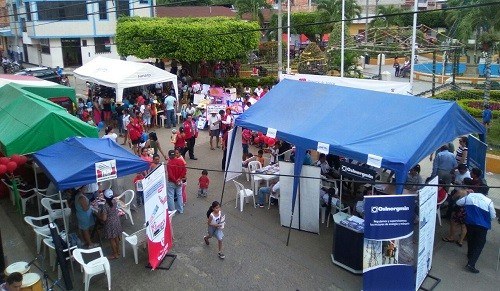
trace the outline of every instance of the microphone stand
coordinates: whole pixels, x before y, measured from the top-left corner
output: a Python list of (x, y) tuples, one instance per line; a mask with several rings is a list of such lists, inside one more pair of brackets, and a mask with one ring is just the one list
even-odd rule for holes
[[(52, 280), (49, 276), (44, 266), (44, 261), (43, 259), (40, 266), (35, 263), (40, 257), (45, 260), (45, 258), (42, 254), (38, 254), (33, 260), (26, 265), (26, 268), (30, 266), (33, 266), (43, 273), (43, 278), (44, 282), (43, 284), (45, 288), (44, 289), (48, 291), (53, 291), (54, 286), (58, 286), (61, 290), (65, 290), (59, 284), (59, 283), (61, 279), (59, 278), (56, 280)], [(53, 282), (53, 284), (49, 286), (49, 280)]]

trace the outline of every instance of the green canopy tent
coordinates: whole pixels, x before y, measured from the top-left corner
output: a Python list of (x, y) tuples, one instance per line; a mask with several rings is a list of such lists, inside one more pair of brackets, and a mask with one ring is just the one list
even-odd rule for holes
[(18, 75), (0, 74), (0, 87), (8, 84), (27, 91), (58, 104), (65, 108), (71, 113), (75, 113), (77, 102), (75, 89), (71, 87), (65, 86), (35, 77), (31, 76)]
[(6, 84), (0, 87), (0, 127), (3, 131), (0, 135), (0, 150), (4, 156), (10, 156), (14, 154), (19, 154), (23, 155), (32, 153), (70, 137), (78, 136), (85, 137), (98, 137), (98, 133), (95, 127), (85, 123), (76, 117), (71, 115), (62, 107), (39, 96), (19, 88), (15, 85), (10, 84)]

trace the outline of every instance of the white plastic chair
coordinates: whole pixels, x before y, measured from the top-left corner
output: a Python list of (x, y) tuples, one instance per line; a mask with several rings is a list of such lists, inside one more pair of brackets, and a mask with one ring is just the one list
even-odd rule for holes
[[(49, 248), (49, 263), (53, 268), (54, 272), (58, 264), (56, 260), (56, 255), (55, 246), (51, 237), (49, 238), (44, 238), (43, 241), (45, 245)], [(72, 256), (71, 252), (77, 248), (77, 246), (73, 246), (68, 249), (64, 249), (62, 253), (65, 253), (69, 251), (69, 256), (66, 257), (66, 260), (71, 260), (69, 259), (73, 257)], [(61, 269), (59, 266), (58, 271), (58, 278), (61, 278)]]
[(249, 189), (245, 189), (243, 185), (240, 183), (234, 180), (233, 181), (236, 187), (237, 192), (236, 193), (236, 204), (235, 208), (239, 207), (238, 206), (238, 198), (240, 201), (240, 209), (241, 213), (243, 210), (243, 202), (246, 197), (251, 197), (253, 198), (253, 202), (254, 208), (256, 207), (255, 204), (255, 198), (254, 193), (253, 191)]
[(255, 158), (257, 157), (253, 156), (244, 161), (242, 162), (247, 166), (242, 166), (242, 172), (245, 173), (247, 182), (248, 181), (250, 181), (250, 174), (248, 167), (248, 163), (257, 159)]
[(275, 199), (279, 201), (279, 192), (274, 193), (271, 191), (269, 196), (268, 209), (270, 209), (271, 203), (271, 199)]
[(53, 208), (52, 205), (57, 205), (59, 208), (61, 204), (61, 200), (56, 200), (49, 198), (43, 198), (41, 201), (42, 206), (47, 210), (51, 221), (56, 221), (54, 220), (63, 218), (63, 214), (65, 216), (67, 221), (69, 221), (69, 218), (71, 214), (71, 208), (70, 208), (67, 200), (62, 200), (62, 203), (64, 208), (63, 209), (57, 208)]
[(256, 170), (262, 168), (262, 164), (258, 161), (250, 161), (248, 164), (248, 169), (250, 173), (250, 179), (252, 187), (252, 190), (255, 194), (257, 189), (257, 185), (260, 185), (260, 182), (263, 180), (260, 178), (255, 176)]
[[(45, 238), (49, 238), (51, 237), (50, 230), (48, 224), (50, 220), (49, 214), (44, 216), (37, 217), (29, 216), (25, 216), (24, 219), (25, 222), (30, 225), (36, 234), (37, 253), (40, 253), (42, 239)], [(48, 220), (47, 224), (41, 225), (40, 221), (42, 221), (43, 220)]]
[(111, 189), (112, 185), (112, 184), (111, 180), (105, 180), (107, 181), (100, 182), (99, 185), (99, 190), (103, 191), (107, 189)]
[[(21, 189), (20, 187), (21, 185), (18, 181), (18, 192), (20, 196), (21, 200), (22, 211), (23, 215), (25, 214), (26, 210), (26, 205), (27, 201), (31, 200), (37, 197), (37, 196), (35, 192), (36, 188), (28, 189)], [(9, 192), (10, 198), (13, 204), (14, 206), (15, 204), (15, 196), (14, 191), (12, 185), (8, 183), (3, 179), (2, 178), (2, 182), (6, 185), (9, 190)]]
[(125, 244), (126, 242), (132, 246), (134, 256), (135, 264), (138, 264), (138, 246), (140, 245), (144, 245), (147, 241), (146, 227), (141, 229), (131, 234), (130, 235), (125, 232), (122, 232), (122, 247), (123, 257), (125, 257), (126, 253), (126, 246)]
[(442, 201), (438, 201), (437, 206), (436, 214), (437, 218), (437, 220), (440, 226), (442, 226), (441, 214), (440, 212), (441, 206), (446, 200), (447, 202), (448, 194), (447, 192), (445, 197)]
[[(103, 254), (101, 247), (90, 249), (76, 249), (73, 251), (73, 255), (76, 261), (82, 266), (84, 271), (84, 275), (85, 291), (89, 291), (89, 286), (90, 280), (93, 276), (104, 273), (106, 274), (108, 283), (108, 290), (111, 290), (111, 278), (110, 265), (108, 260)], [(88, 254), (95, 253), (98, 252), (100, 256), (96, 259), (86, 263), (85, 262), (82, 254)]]
[(116, 197), (118, 203), (118, 207), (124, 211), (126, 215), (125, 218), (129, 217), (132, 224), (133, 225), (134, 225), (133, 218), (131, 212), (131, 208), (130, 206), (135, 196), (135, 192), (132, 190), (127, 190), (120, 195)]

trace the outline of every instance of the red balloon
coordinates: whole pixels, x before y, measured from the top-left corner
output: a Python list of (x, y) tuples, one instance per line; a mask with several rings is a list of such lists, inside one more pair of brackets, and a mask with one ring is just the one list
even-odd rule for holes
[(1, 164), (0, 165), (0, 175), (2, 175), (6, 173), (7, 171), (7, 167), (5, 165)]
[(5, 165), (7, 165), (10, 161), (10, 159), (6, 157), (0, 157), (0, 164)]
[(21, 161), (20, 165), (21, 165), (25, 164), (28, 160), (28, 157), (26, 156), (21, 156)]
[(258, 132), (258, 136), (261, 137), (263, 136), (263, 133), (262, 132)]
[(264, 136), (263, 139), (265, 144), (268, 144), (270, 138), (266, 136)]
[(276, 142), (277, 141), (273, 138), (269, 138), (268, 142), (267, 143), (268, 146), (274, 146)]
[(22, 159), (20, 155), (19, 155), (16, 154), (12, 155), (10, 159), (12, 159), (10, 160), (17, 163), (15, 164), (19, 164), (20, 160), (21, 159)]
[(261, 140), (259, 137), (255, 137), (254, 140), (255, 143), (258, 144), (262, 141)]
[(17, 163), (13, 161), (9, 161), (11, 162), (8, 162), (7, 166), (6, 166), (8, 171), (11, 172), (13, 172), (17, 167)]

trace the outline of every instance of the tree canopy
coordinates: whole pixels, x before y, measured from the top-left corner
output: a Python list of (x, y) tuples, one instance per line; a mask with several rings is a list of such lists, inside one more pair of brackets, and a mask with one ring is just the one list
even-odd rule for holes
[(247, 52), (258, 47), (260, 38), (259, 26), (257, 22), (247, 22), (235, 19), (222, 17), (210, 18), (155, 18), (125, 17), (119, 19), (116, 32), (117, 47), (119, 55), (124, 56), (134, 55), (139, 58), (168, 58), (188, 62), (199, 62), (203, 60), (211, 61), (216, 60), (231, 60), (245, 57)]

